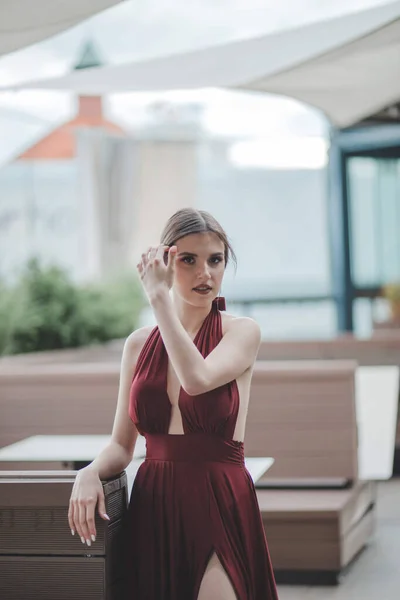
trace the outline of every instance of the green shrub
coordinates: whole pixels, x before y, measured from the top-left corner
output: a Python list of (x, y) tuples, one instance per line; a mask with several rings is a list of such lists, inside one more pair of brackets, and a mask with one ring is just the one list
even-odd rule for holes
[(10, 322), (13, 304), (14, 302), (14, 296), (10, 289), (6, 287), (3, 283), (0, 283), (0, 355), (4, 352), (5, 346), (6, 346), (10, 331)]
[(137, 325), (143, 301), (140, 284), (134, 275), (124, 275), (99, 283), (80, 286), (74, 284), (65, 271), (57, 267), (43, 267), (35, 260), (31, 260), (19, 281), (12, 287), (2, 286), (0, 302), (0, 354), (10, 354), (82, 346), (127, 336)]

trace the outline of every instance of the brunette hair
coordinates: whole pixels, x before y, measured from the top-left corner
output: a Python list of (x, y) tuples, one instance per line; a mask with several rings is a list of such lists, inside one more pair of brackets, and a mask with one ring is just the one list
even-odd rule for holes
[(167, 246), (173, 246), (181, 238), (188, 235), (193, 234), (211, 232), (217, 235), (224, 244), (224, 249), (225, 267), (231, 258), (236, 267), (237, 263), (236, 255), (225, 231), (216, 219), (208, 212), (191, 208), (185, 208), (179, 210), (171, 216), (167, 222), (161, 235), (161, 243)]

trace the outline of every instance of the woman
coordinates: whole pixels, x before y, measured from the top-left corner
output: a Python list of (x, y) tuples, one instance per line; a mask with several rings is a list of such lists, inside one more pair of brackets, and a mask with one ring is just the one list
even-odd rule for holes
[(131, 578), (128, 597), (137, 600), (277, 600), (276, 588), (253, 483), (244, 465), (243, 443), (252, 372), (260, 341), (260, 329), (253, 320), (222, 313), (224, 302), (218, 295), (228, 260), (235, 257), (224, 230), (209, 213), (192, 209), (182, 209), (170, 218), (162, 235), (162, 244), (142, 255), (138, 270), (158, 327), (138, 329), (127, 338), (123, 352), (117, 408), (111, 443), (92, 463), (78, 474), (70, 500), (69, 519), (72, 532), (77, 531), (83, 543), (95, 539), (94, 511), (97, 503), (100, 515), (106, 519), (101, 479), (109, 478), (126, 468), (131, 460), (138, 432), (146, 437), (146, 459), (139, 469), (133, 487), (129, 507), (127, 559)]

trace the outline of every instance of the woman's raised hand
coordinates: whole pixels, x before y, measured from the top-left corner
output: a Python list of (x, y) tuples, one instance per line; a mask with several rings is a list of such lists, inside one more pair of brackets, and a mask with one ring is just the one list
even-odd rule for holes
[[(141, 261), (137, 266), (138, 271), (141, 277), (142, 284), (150, 300), (157, 295), (159, 291), (171, 288), (173, 283), (175, 258), (177, 250), (176, 246), (169, 247), (164, 245), (156, 247), (151, 247), (147, 252), (142, 254)], [(168, 257), (167, 261), (163, 260), (166, 253)]]
[(79, 471), (75, 480), (69, 504), (68, 519), (72, 535), (74, 535), (76, 531), (80, 537), (82, 542), (89, 546), (96, 540), (95, 514), (96, 506), (101, 518), (105, 520), (110, 520), (106, 512), (104, 494), (101, 481), (97, 473), (89, 466)]

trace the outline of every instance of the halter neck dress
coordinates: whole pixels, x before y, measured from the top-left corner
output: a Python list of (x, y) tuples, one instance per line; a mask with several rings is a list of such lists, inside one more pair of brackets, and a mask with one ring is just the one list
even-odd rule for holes
[[(126, 535), (129, 580), (127, 598), (131, 600), (197, 600), (200, 586), (209, 560), (215, 552), (230, 580), (238, 600), (278, 600), (276, 586), (253, 482), (244, 464), (244, 445), (233, 439), (239, 407), (239, 394), (236, 380), (198, 396), (190, 396), (181, 387), (178, 401), (185, 434), (168, 434), (172, 408), (167, 392), (168, 357), (159, 329), (155, 327), (146, 341), (138, 359), (130, 391), (129, 416), (146, 440), (146, 457), (135, 478), (129, 505)], [(204, 358), (215, 348), (222, 338), (221, 310), (225, 309), (223, 298), (217, 298), (193, 341)]]

